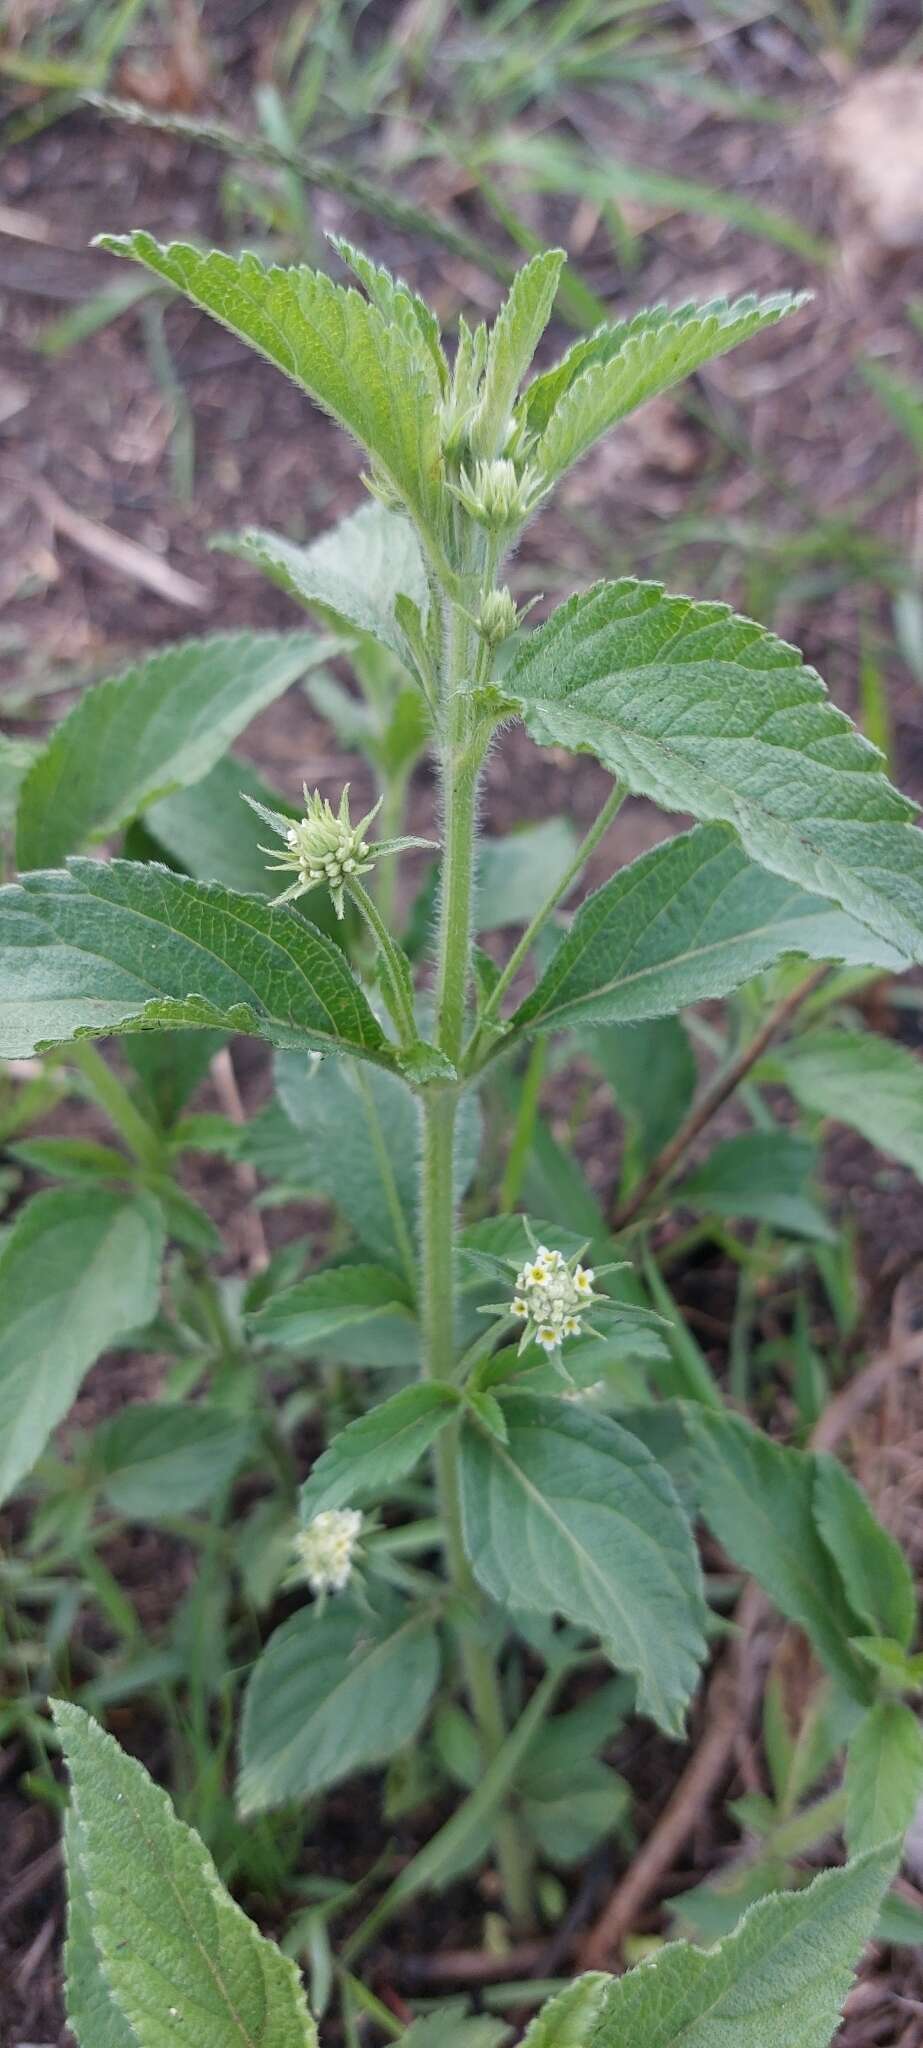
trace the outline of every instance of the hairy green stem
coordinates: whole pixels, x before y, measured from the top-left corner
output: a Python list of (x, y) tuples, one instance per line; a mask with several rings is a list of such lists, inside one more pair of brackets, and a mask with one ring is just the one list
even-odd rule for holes
[[(477, 722), (466, 687), (474, 678), (474, 633), (457, 606), (447, 620), (447, 652), (443, 696), (444, 738), (442, 754), (444, 841), (437, 983), (436, 1042), (449, 1059), (457, 1063), (463, 1042), (470, 963), (476, 791), (486, 736)], [(432, 1380), (452, 1381), (455, 1369), (455, 1136), (459, 1091), (455, 1084), (432, 1085), (424, 1096), (421, 1196), (423, 1371)], [(459, 1479), (459, 1431), (456, 1424), (443, 1431), (433, 1450), (449, 1574), (464, 1611), (459, 1631), (463, 1672), (487, 1767), (497, 1757), (507, 1737), (494, 1656), (484, 1638), (486, 1606), (473, 1577), (464, 1546)], [(516, 1924), (527, 1924), (531, 1910), (530, 1853), (514, 1815), (502, 1811), (495, 1826), (498, 1861), (508, 1910)]]
[(615, 783), (604, 805), (578, 846), (568, 866), (526, 928), (509, 958), (484, 1006), (480, 1021), (467, 1050), (466, 1060), (469, 1064), (475, 1055), (485, 1024), (496, 1014), (504, 996), (542, 931), (558, 906), (563, 901), (578, 878), (591, 854), (616, 816), (627, 794), (624, 784)]

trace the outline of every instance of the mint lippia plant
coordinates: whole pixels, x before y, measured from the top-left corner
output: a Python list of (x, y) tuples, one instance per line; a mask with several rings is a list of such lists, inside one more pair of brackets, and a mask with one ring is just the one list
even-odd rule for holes
[[(413, 1892), (466, 1866), (493, 1837), (510, 1918), (532, 1916), (535, 1855), (551, 1836), (540, 1764), (578, 1738), (551, 1709), (566, 1678), (600, 1653), (630, 1681), (638, 1710), (678, 1736), (705, 1652), (706, 1602), (689, 1513), (695, 1501), (733, 1558), (763, 1578), (781, 1611), (806, 1629), (891, 1787), (852, 1827), (848, 1885), (883, 1887), (881, 1844), (904, 1824), (921, 1761), (868, 1643), (896, 1642), (906, 1685), (915, 1616), (902, 1560), (847, 1478), (836, 1497), (812, 1453), (771, 1447), (728, 1416), (708, 1375), (686, 1365), (688, 1464), (674, 1481), (658, 1430), (576, 1399), (626, 1337), (656, 1342), (658, 1321), (637, 1281), (610, 1261), (605, 1223), (487, 1215), (462, 1230), (458, 1205), (478, 1147), (476, 1100), (551, 1035), (629, 1025), (652, 1035), (683, 1006), (732, 993), (795, 959), (897, 969), (923, 957), (923, 845), (911, 809), (795, 650), (731, 611), (624, 578), (573, 597), (526, 637), (503, 568), (526, 523), (573, 464), (633, 407), (798, 308), (790, 296), (653, 311), (599, 330), (526, 383), (554, 302), (562, 256), (549, 251), (520, 271), (491, 331), (461, 324), (451, 365), (432, 314), (416, 295), (343, 243), (338, 250), (364, 289), (136, 235), (104, 245), (139, 260), (277, 364), (362, 444), (373, 504), (309, 549), (253, 530), (229, 544), (353, 644), (367, 706), (318, 676), (313, 694), (343, 726), (372, 718), (383, 785), (383, 842), (317, 795), (291, 816), (249, 791), (280, 849), (259, 858), (293, 879), (280, 903), (141, 860), (53, 862), (144, 813), (156, 840), (165, 792), (215, 769), (216, 706), (230, 738), (242, 727), (248, 650), (174, 650), (85, 700), (25, 777), (17, 826), (22, 880), (0, 894), (3, 1053), (18, 1058), (85, 1036), (178, 1028), (253, 1034), (276, 1049), (278, 1086), (309, 1146), (348, 1150), (351, 1118), (372, 1132), (373, 1201), (350, 1189), (358, 1238), (376, 1262), (335, 1261), (265, 1295), (251, 1323), (255, 1340), (307, 1355), (351, 1334), (363, 1362), (399, 1370), (400, 1389), (335, 1434), (302, 1488), (298, 1569), (324, 1607), (304, 1606), (274, 1633), (253, 1670), (243, 1717), (239, 1803), (246, 1814), (307, 1797), (410, 1744), (428, 1721), (446, 1658), (451, 1696), (463, 1685), (471, 1720), (441, 1722), (441, 1750), (469, 1797), (347, 1944), (345, 1963)], [(479, 788), (489, 748), (515, 717), (537, 744), (593, 754), (613, 776), (612, 790), (502, 966), (474, 944)], [(402, 850), (406, 768), (426, 742), (441, 785), (435, 986), (419, 988), (409, 933), (397, 939), (388, 854)], [(663, 1961), (680, 2018), (651, 2034), (643, 1985), (610, 2025), (589, 1981), (581, 1992), (586, 2037), (620, 2048), (638, 2035), (705, 2046), (715, 1963)], [(560, 930), (559, 911), (629, 791), (700, 822), (610, 878)], [(512, 1726), (501, 1657), (515, 1635), (546, 1669)], [(414, 1473), (431, 1451), (438, 1514), (385, 1529), (374, 1512), (385, 1501), (420, 1502)], [(791, 2024), (805, 2048), (828, 2039), (832, 2005), (816, 1987)], [(314, 644), (254, 649), (273, 679), (317, 662)], [(181, 676), (181, 744), (165, 745), (164, 701)], [(867, 1540), (879, 1544), (880, 1599), (855, 1560)], [(359, 977), (344, 947), (344, 910), (360, 920)], [(412, 1173), (420, 1171), (409, 1218), (400, 1158), (409, 1127)], [(108, 1932), (95, 1943), (113, 1988), (123, 1977)], [(785, 1528), (774, 1529), (775, 1457), (784, 1461)], [(855, 1059), (852, 1034), (832, 1032), (831, 1069)], [(786, 1902), (777, 1939), (796, 1943), (801, 1903)], [(585, 2038), (569, 2012), (538, 2040)], [(815, 1560), (813, 1599), (792, 1562), (791, 1547)], [(771, 2037), (760, 2014), (737, 2038), (759, 2048)], [(611, 1818), (614, 1787), (606, 1774), (592, 1795)], [(97, 1742), (91, 1775), (116, 1768)], [(129, 2010), (141, 2047), (158, 2035)], [(298, 2018), (266, 2041), (301, 2040)]]

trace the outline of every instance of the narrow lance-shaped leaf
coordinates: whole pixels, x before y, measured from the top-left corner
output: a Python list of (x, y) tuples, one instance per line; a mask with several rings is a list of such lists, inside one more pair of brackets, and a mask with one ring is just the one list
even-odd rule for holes
[(904, 956), (830, 902), (764, 869), (748, 857), (730, 827), (714, 823), (680, 835), (644, 853), (583, 902), (542, 977), (515, 1014), (514, 1025), (522, 1029), (558, 1029), (571, 1024), (628, 1023), (671, 1014), (690, 1003), (727, 994), (787, 954), (884, 966), (898, 971), (907, 964)]
[(703, 1407), (689, 1408), (687, 1417), (698, 1470), (698, 1495), (701, 1514), (735, 1563), (753, 1575), (786, 1617), (804, 1629), (822, 1661), (854, 1697), (865, 1703), (870, 1697), (870, 1677), (850, 1648), (850, 1638), (859, 1632), (859, 1621), (849, 1603), (840, 1574), (818, 1531), (815, 1504), (818, 1465), (815, 1456), (777, 1444), (738, 1417)]
[(261, 1340), (308, 1353), (326, 1339), (348, 1329), (358, 1329), (369, 1323), (380, 1324), (385, 1317), (394, 1319), (409, 1351), (416, 1343), (415, 1320), (406, 1282), (387, 1268), (362, 1263), (320, 1270), (272, 1296), (251, 1320), (252, 1332)]
[(598, 1636), (613, 1664), (637, 1677), (639, 1707), (670, 1733), (679, 1733), (704, 1650), (701, 1580), (691, 1530), (668, 1477), (641, 1443), (607, 1418), (585, 1414), (558, 1401), (514, 1394), (502, 1402), (509, 1437), (506, 1445), (466, 1421), (462, 1441), (462, 1492), (465, 1545), (478, 1580), (501, 1606), (554, 1612)]
[(542, 428), (533, 457), (547, 477), (561, 476), (608, 428), (651, 397), (678, 384), (709, 361), (721, 355), (808, 303), (809, 294), (781, 293), (762, 300), (750, 294), (732, 303), (718, 299), (700, 307), (690, 303), (674, 310), (659, 306), (611, 327), (603, 327), (575, 347), (525, 394), (524, 410), (530, 426)]
[(17, 859), (20, 869), (53, 866), (91, 841), (107, 837), (161, 797), (203, 777), (253, 718), (317, 661), (336, 648), (336, 642), (303, 632), (283, 635), (246, 633), (185, 642), (162, 650), (118, 676), (89, 688), (57, 728), (27, 775), (20, 796), (17, 829)]
[(338, 1434), (316, 1462), (300, 1493), (300, 1513), (304, 1522), (323, 1511), (342, 1507), (366, 1496), (378, 1495), (410, 1471), (459, 1407), (460, 1395), (452, 1386), (433, 1383), (408, 1387), (357, 1419)]
[(157, 1307), (164, 1228), (156, 1205), (145, 1198), (127, 1199), (124, 1194), (91, 1187), (54, 1190), (36, 1196), (21, 1209), (0, 1250), (0, 1500), (30, 1469), (74, 1399), (83, 1376), (101, 1352), (150, 1319)]
[(429, 598), (427, 578), (414, 531), (407, 519), (379, 504), (368, 503), (305, 548), (262, 528), (250, 528), (238, 535), (221, 535), (213, 545), (252, 563), (298, 603), (344, 621), (357, 632), (371, 635), (410, 669), (413, 657), (395, 616), (396, 597), (406, 595), (425, 619)]
[(74, 1038), (162, 1025), (215, 1027), (257, 1035), (280, 1047), (348, 1052), (384, 1064), (389, 1058), (384, 1035), (341, 951), (292, 909), (178, 876), (154, 865), (76, 860), (63, 871), (36, 871), (0, 892), (0, 1054), (14, 1058)]
[(470, 429), (469, 441), (476, 456), (493, 457), (502, 449), (510, 423), (511, 410), (521, 382), (531, 363), (536, 349), (550, 317), (565, 257), (563, 250), (552, 250), (540, 253), (518, 271), (490, 333), (480, 401)]
[(805, 1890), (770, 1898), (754, 1906), (731, 1936), (707, 1951), (682, 1942), (668, 1945), (647, 1963), (608, 1983), (597, 2024), (579, 2042), (584, 2048), (718, 2048), (828, 2048), (861, 1951), (873, 1930), (876, 1914), (897, 1858), (895, 1844), (820, 1876)]
[[(174, 1813), (166, 1794), (88, 1715), (71, 1703), (56, 1701), (54, 1713), (70, 1771), (77, 1827), (78, 1883), (86, 1883), (94, 1944), (103, 1982), (128, 2032), (111, 2031), (112, 2048), (134, 2040), (139, 2048), (176, 2048), (176, 2042), (197, 2041), (211, 2048), (312, 2048), (317, 2036), (294, 1964), (258, 1931), (224, 1889), (205, 1845)], [(83, 2032), (80, 2048), (102, 2048), (106, 2038)], [(78, 2011), (86, 2024), (88, 2013), (78, 1993)]]
[(845, 1780), (847, 1805), (845, 1831), (851, 1855), (874, 1849), (897, 1834), (903, 1836), (913, 1820), (923, 1787), (923, 1731), (916, 1713), (900, 1699), (879, 1698), (861, 1722), (848, 1743)]
[(885, 779), (878, 754), (827, 699), (822, 682), (794, 649), (724, 606), (665, 595), (660, 585), (624, 581), (602, 585), (565, 603), (528, 641), (503, 681), (504, 696), (518, 706), (535, 740), (593, 753), (631, 789), (664, 807), (731, 824), (755, 861), (802, 887), (832, 899), (911, 959), (923, 958), (923, 835), (912, 826), (913, 808)]
[(277, 365), (359, 440), (427, 532), (437, 529), (439, 450), (437, 413), (418, 350), (404, 330), (353, 289), (336, 284), (326, 274), (306, 268), (265, 267), (252, 253), (235, 258), (216, 250), (206, 254), (183, 242), (163, 246), (143, 231), (128, 235), (98, 237), (100, 244), (114, 254), (139, 260)]
[(814, 1512), (820, 1536), (836, 1565), (853, 1611), (874, 1634), (890, 1637), (908, 1651), (915, 1635), (917, 1607), (914, 1579), (906, 1557), (892, 1535), (878, 1522), (866, 1495), (838, 1459), (828, 1455), (815, 1454)]

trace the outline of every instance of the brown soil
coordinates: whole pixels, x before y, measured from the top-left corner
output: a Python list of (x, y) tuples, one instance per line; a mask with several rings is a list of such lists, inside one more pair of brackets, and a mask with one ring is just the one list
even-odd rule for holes
[[(825, 140), (827, 115), (849, 90), (848, 72), (831, 54), (813, 55), (772, 15), (728, 39), (726, 80), (742, 91), (783, 96), (801, 110), (794, 125), (759, 127), (665, 95), (653, 122), (585, 87), (560, 111), (606, 157), (616, 130), (618, 155), (787, 209), (841, 251), (827, 270), (709, 218), (633, 203), (625, 209), (643, 239), (638, 273), (619, 276), (601, 225), (576, 201), (528, 199), (536, 232), (570, 242), (592, 287), (619, 305), (808, 281), (817, 293), (811, 312), (714, 370), (687, 395), (653, 404), (586, 463), (531, 532), (516, 571), (519, 589), (555, 599), (602, 573), (658, 573), (754, 608), (765, 585), (774, 627), (806, 647), (846, 709), (857, 710), (860, 644), (874, 647), (886, 675), (898, 777), (923, 800), (923, 720), (918, 686), (894, 652), (888, 585), (901, 558), (919, 558), (918, 478), (906, 442), (855, 370), (863, 353), (908, 366), (907, 300), (923, 286), (918, 223), (895, 246)], [(171, 478), (173, 407), (155, 381), (140, 319), (134, 312), (55, 362), (36, 351), (47, 322), (123, 272), (87, 245), (96, 231), (142, 225), (160, 236), (231, 241), (220, 207), (220, 163), (209, 149), (74, 112), (0, 160), (0, 286), (3, 320), (0, 401), (0, 683), (18, 730), (41, 731), (86, 676), (109, 673), (136, 650), (214, 625), (292, 623), (291, 607), (242, 565), (206, 549), (209, 535), (253, 520), (307, 538), (359, 501), (358, 457), (285, 381), (184, 305), (171, 306), (166, 325), (174, 367), (194, 421), (195, 487), (186, 503)], [(7, 1847), (0, 1939), (0, 2011), (9, 2044), (64, 2043), (58, 1960), (63, 1911), (54, 1852), (58, 1817), (16, 1788), (31, 1759), (13, 1742), (0, 1749), (0, 1819)], [(829, 1144), (826, 1170), (842, 1214), (856, 1222), (868, 1314), (856, 1355), (885, 1330), (896, 1281), (923, 1257), (923, 1212), (913, 1180), (843, 1134)], [(561, 810), (588, 824), (607, 782), (598, 769), (537, 752), (515, 734), (492, 756), (484, 804), (489, 830)], [(196, 108), (249, 124), (250, 92), (290, 11), (281, 1), (252, 10), (205, 7), (205, 42), (216, 52), (210, 87), (191, 87)], [(490, 313), (500, 288), (452, 256), (361, 220), (338, 197), (314, 197), (316, 226), (354, 234), (433, 298), (447, 318), (468, 299)], [(438, 1951), (478, 1948), (487, 1896), (453, 1896), (424, 1907), (374, 1962), (376, 1988), (401, 2012)], [(923, 1968), (905, 1953), (870, 1955), (841, 2037), (845, 2048), (919, 2043)], [(292, 693), (250, 729), (246, 748), (275, 781), (294, 792), (302, 777), (339, 786), (345, 762), (299, 693)], [(201, 605), (172, 603), (75, 544), (49, 510), (48, 487), (70, 508), (203, 588)], [(835, 549), (815, 581), (810, 558), (776, 574), (779, 547), (822, 514), (844, 516), (868, 498), (864, 534), (885, 544), (884, 564), (873, 577), (845, 573)], [(110, 1565), (147, 1622), (190, 1573), (190, 1559), (164, 1537), (128, 1531)], [(900, 1525), (920, 1554), (920, 1416), (892, 1404), (875, 1412), (863, 1445), (869, 1459), (902, 1442)], [(632, 1779), (642, 1840), (665, 1803), (684, 1757), (637, 1727), (612, 1757)], [(725, 1355), (731, 1295), (721, 1262), (706, 1261), (679, 1274), (679, 1295), (717, 1364)], [(431, 164), (400, 169), (397, 119), (359, 144), (366, 167), (383, 151), (403, 195), (437, 207), (453, 198), (453, 180)], [(360, 1873), (381, 1844), (356, 1818), (366, 1807), (341, 1795), (326, 1806), (328, 1867)], [(641, 804), (628, 803), (595, 861), (596, 878), (672, 829)], [(702, 507), (715, 528), (767, 528), (777, 548), (670, 544), (670, 523)], [(729, 1840), (720, 1801), (704, 1813), (664, 1896), (711, 1868)], [(89, 1416), (136, 1392), (147, 1364), (121, 1359), (97, 1368), (82, 1398)], [(883, 8), (862, 63), (868, 72), (891, 61), (916, 24), (909, 3)], [(576, 1891), (582, 1922), (598, 1913), (619, 1869), (618, 1856), (595, 1859)], [(585, 1134), (596, 1177), (612, 1185), (617, 1132), (605, 1105)], [(216, 1169), (203, 1191), (231, 1241), (241, 1193), (232, 1172)], [(129, 1713), (112, 1717), (116, 1733), (158, 1768), (157, 1732)], [(406, 10), (382, 0), (362, 26), (367, 39), (406, 27)], [(241, 1061), (248, 1100), (266, 1085), (259, 1056)], [(457, 215), (492, 233), (458, 179)], [(755, 1768), (746, 1728), (741, 1731), (738, 1790)], [(702, 419), (705, 401), (713, 418), (742, 449), (721, 446)], [(420, 822), (428, 821), (431, 785), (423, 770), (416, 795)], [(885, 1001), (878, 1027), (915, 1035)], [(22, 695), (57, 684), (20, 724)], [(540, 1976), (566, 1960), (549, 1952), (535, 1967)], [(659, 1926), (655, 1900), (640, 1932)]]

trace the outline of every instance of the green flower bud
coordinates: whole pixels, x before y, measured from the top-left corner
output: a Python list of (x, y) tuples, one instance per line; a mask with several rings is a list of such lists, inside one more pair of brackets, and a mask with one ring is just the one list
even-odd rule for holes
[(510, 591), (506, 586), (492, 590), (485, 595), (477, 620), (477, 629), (482, 638), (490, 645), (498, 645), (509, 637), (517, 628), (521, 616)]
[(542, 483), (536, 471), (528, 466), (520, 473), (512, 461), (502, 456), (489, 461), (477, 461), (473, 477), (462, 469), (459, 484), (451, 488), (471, 517), (491, 531), (499, 533), (515, 528), (527, 518), (548, 487)]

